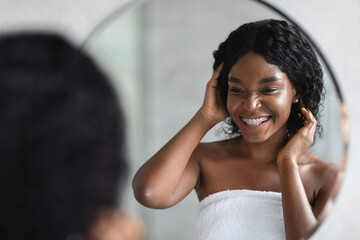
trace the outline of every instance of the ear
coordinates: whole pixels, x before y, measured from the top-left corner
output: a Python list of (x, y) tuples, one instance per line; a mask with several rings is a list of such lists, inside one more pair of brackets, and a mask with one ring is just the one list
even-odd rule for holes
[(293, 103), (297, 103), (299, 102), (299, 98), (301, 97), (302, 90), (300, 86), (295, 86), (294, 88), (293, 86), (294, 94)]

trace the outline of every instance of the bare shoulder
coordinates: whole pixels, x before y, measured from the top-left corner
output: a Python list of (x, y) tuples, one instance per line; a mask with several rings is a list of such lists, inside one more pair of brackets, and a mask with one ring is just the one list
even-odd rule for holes
[(323, 159), (316, 155), (312, 153), (310, 153), (309, 162), (310, 162), (312, 166), (312, 170), (315, 174), (319, 176), (324, 175), (328, 176), (331, 175), (335, 175), (339, 173), (340, 172), (340, 168), (339, 166), (324, 159)]
[(229, 154), (228, 152), (228, 148), (231, 143), (231, 139), (229, 140), (223, 140), (211, 142), (201, 142), (195, 149), (193, 154), (201, 158), (205, 157), (216, 158), (223, 157)]
[(340, 166), (325, 160), (313, 154), (310, 154), (308, 165), (309, 167), (309, 177), (311, 178), (310, 182), (314, 186), (312, 187), (313, 199), (312, 203), (313, 207), (313, 211), (316, 217), (319, 217), (322, 211), (328, 203), (328, 199), (336, 195), (341, 184), (343, 176), (343, 172)]
[(326, 191), (326, 189), (331, 189), (332, 187), (335, 183), (340, 174), (342, 174), (341, 168), (337, 165), (319, 157), (314, 154), (310, 153), (309, 154), (308, 164), (309, 168), (309, 174), (312, 179), (316, 182), (316, 192)]

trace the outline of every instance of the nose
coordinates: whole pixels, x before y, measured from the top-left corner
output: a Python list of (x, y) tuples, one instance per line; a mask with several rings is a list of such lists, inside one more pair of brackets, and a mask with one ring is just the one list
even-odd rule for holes
[(242, 102), (242, 107), (246, 109), (248, 111), (253, 111), (261, 107), (261, 102), (259, 98), (256, 94), (250, 94), (244, 98)]

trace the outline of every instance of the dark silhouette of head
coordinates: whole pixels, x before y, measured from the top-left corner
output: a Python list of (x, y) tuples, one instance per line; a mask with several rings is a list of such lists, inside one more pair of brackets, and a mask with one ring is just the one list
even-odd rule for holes
[[(318, 119), (319, 107), (322, 103), (323, 90), (323, 73), (319, 62), (315, 53), (307, 40), (296, 27), (289, 24), (285, 21), (269, 19), (260, 21), (247, 23), (242, 25), (231, 33), (225, 41), (220, 44), (218, 49), (213, 53), (215, 60), (213, 67), (214, 70), (218, 68), (223, 61), (224, 64), (221, 73), (218, 79), (218, 84), (223, 103), (226, 107), (228, 88), (228, 75), (231, 68), (241, 56), (250, 51), (263, 56), (268, 63), (278, 66), (280, 70), (287, 74), (292, 84), (300, 94), (299, 102), (293, 104), (287, 124), (288, 131), (297, 130), (303, 126), (304, 117), (300, 111), (301, 105), (310, 110), (314, 116)], [(228, 123), (230, 127), (227, 131), (228, 135), (240, 134), (239, 129), (231, 119)], [(321, 125), (317, 124), (317, 133), (321, 135)]]
[(127, 172), (127, 163), (124, 151), (124, 121), (115, 94), (106, 78), (88, 56), (57, 35), (40, 33), (24, 33), (0, 37), (0, 173), (1, 181), (0, 203), (2, 207), (0, 222), (1, 238), (9, 240), (18, 239), (64, 239), (71, 233), (85, 234), (98, 215), (100, 210), (117, 206), (122, 180)]

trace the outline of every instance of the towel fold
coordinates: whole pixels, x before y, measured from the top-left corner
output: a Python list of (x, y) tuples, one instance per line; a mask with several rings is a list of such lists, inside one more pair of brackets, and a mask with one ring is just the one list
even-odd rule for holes
[(285, 233), (281, 197), (281, 193), (275, 192), (258, 191), (252, 190), (227, 190), (212, 194), (200, 201), (199, 206), (199, 211), (196, 226), (197, 235), (199, 240), (278, 240), (285, 239)]

